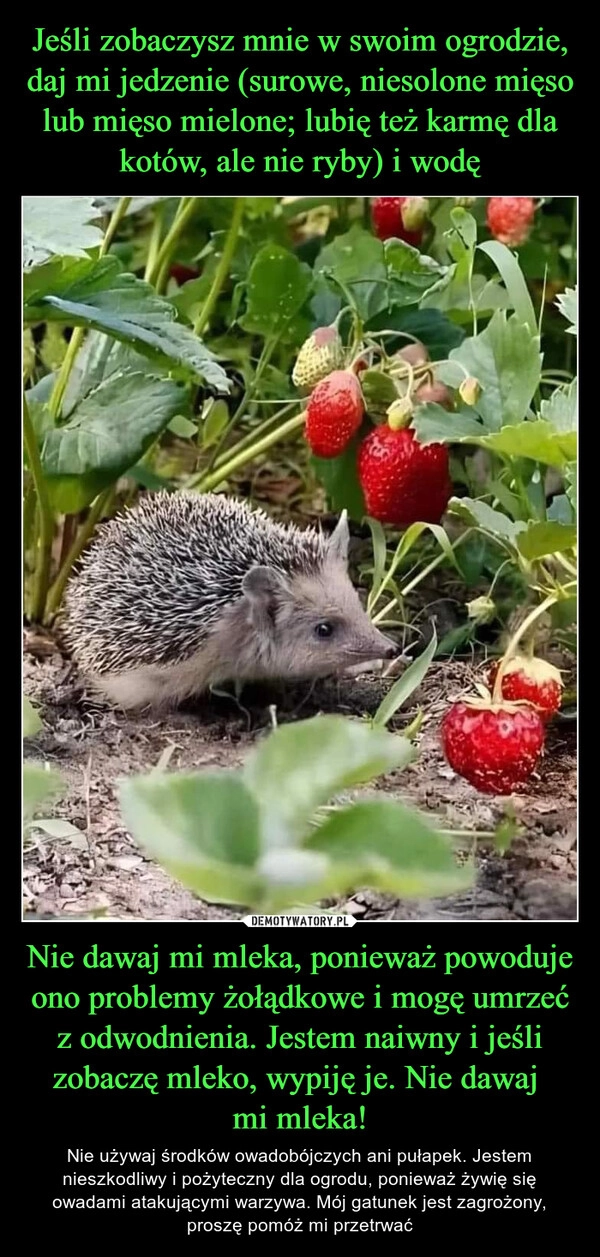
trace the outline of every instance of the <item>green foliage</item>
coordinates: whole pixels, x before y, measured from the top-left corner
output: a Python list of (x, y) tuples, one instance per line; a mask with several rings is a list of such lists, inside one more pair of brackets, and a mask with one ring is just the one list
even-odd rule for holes
[(307, 299), (312, 283), (310, 268), (305, 264), (298, 261), (294, 254), (277, 245), (269, 244), (258, 251), (250, 270), (247, 282), (247, 301), (245, 313), (239, 321), (244, 330), (268, 338), (274, 337), (285, 342), (300, 343), (310, 329), (307, 320), (298, 314)]
[(202, 342), (189, 327), (176, 321), (176, 313), (172, 303), (157, 295), (151, 285), (133, 275), (122, 272), (116, 257), (104, 257), (81, 273), (81, 268), (74, 274), (75, 267), (65, 266), (59, 279), (51, 287), (31, 292), (24, 302), (24, 322), (29, 323), (56, 320), (77, 327), (91, 327), (130, 345), (140, 353), (166, 365), (177, 364), (221, 391), (227, 391), (229, 386), (226, 374)]
[(560, 294), (557, 299), (556, 303), (560, 311), (570, 324), (567, 331), (573, 335), (577, 335), (577, 294), (575, 289), (567, 288), (564, 293)]
[(87, 258), (87, 251), (101, 245), (103, 234), (101, 227), (92, 224), (100, 215), (93, 197), (24, 197), (23, 202), (23, 269), (37, 267), (53, 255), (83, 258)]
[(414, 692), (422, 682), (436, 653), (438, 644), (436, 634), (434, 629), (431, 640), (425, 649), (409, 666), (391, 688), (379, 706), (373, 718), (373, 725), (378, 726), (385, 726), (398, 710)]
[(184, 404), (185, 390), (178, 382), (132, 371), (116, 373), (103, 381), (74, 407), (66, 424), (49, 430), (44, 438), (41, 450), (42, 464), (55, 510), (67, 513), (83, 509), (95, 496), (140, 459), (148, 446), (164, 429)]
[(445, 895), (471, 885), (473, 874), (471, 865), (457, 865), (449, 840), (434, 830), (417, 814), (395, 801), (357, 803), (335, 808), (324, 820), (320, 809), (335, 797), (387, 771), (405, 766), (415, 756), (411, 744), (405, 739), (342, 717), (325, 716), (281, 727), (269, 735), (250, 756), (240, 772), (165, 774), (155, 773), (121, 783), (120, 795), (124, 818), (137, 841), (170, 872), (207, 899), (238, 903), (268, 912), (369, 884), (404, 896)]
[[(417, 520), (388, 548), (381, 528), (369, 597), (370, 614), (403, 623), (403, 599), (434, 566), (451, 567), (467, 588), (494, 575), (487, 558), (511, 563), (518, 574), (513, 597), (521, 597), (525, 583), (547, 597), (559, 566), (574, 571), (577, 385), (570, 371), (577, 312), (571, 202), (556, 199), (538, 212), (530, 240), (516, 252), (487, 237), (483, 198), (467, 210), (452, 198), (437, 198), (421, 249), (396, 239), (380, 242), (369, 225), (363, 198), (64, 198), (25, 199), (24, 360), (30, 430), (25, 458), (26, 487), (42, 495), (43, 510), (29, 511), (26, 575), (27, 608), (34, 618), (53, 619), (71, 565), (102, 515), (133, 499), (138, 487), (237, 490), (236, 478), (264, 469), (268, 488), (272, 454), (275, 478), (309, 498), (317, 481), (330, 509), (347, 511), (358, 525), (365, 517), (365, 502), (357, 471), (357, 447), (398, 397), (413, 389), (413, 429), (421, 444), (447, 443), (456, 495), (450, 511), (472, 543), (484, 541), (475, 571), (462, 532), (452, 538), (441, 522), (434, 531)], [(337, 459), (312, 458), (302, 438), (302, 399), (290, 379), (296, 351), (311, 330), (337, 320), (348, 366), (358, 370), (365, 403), (364, 423)], [(395, 355), (414, 338), (422, 342), (430, 359), (411, 376)], [(432, 381), (449, 389), (449, 403), (419, 402), (418, 389)], [(40, 534), (55, 536), (64, 527), (75, 543), (44, 552)], [(564, 480), (550, 502), (543, 489), (549, 468)], [(201, 272), (180, 286), (176, 275), (183, 264)], [(473, 623), (454, 629), (456, 640), (473, 641)], [(478, 396), (468, 391), (460, 391), (467, 376), (478, 380)]]

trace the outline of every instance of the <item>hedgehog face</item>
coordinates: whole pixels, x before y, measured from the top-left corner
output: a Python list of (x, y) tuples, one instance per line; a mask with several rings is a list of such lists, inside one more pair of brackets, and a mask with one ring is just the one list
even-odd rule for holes
[(285, 575), (272, 568), (254, 567), (246, 576), (243, 587), (257, 648), (266, 674), (286, 678), (320, 677), (337, 673), (357, 664), (396, 655), (397, 647), (371, 624), (348, 577), (344, 563), (335, 551), (328, 554), (321, 568), (310, 574)]

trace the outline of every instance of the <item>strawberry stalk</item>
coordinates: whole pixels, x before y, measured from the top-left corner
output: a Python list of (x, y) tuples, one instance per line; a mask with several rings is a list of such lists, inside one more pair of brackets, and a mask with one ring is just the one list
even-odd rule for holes
[(211, 491), (220, 485), (242, 466), (270, 448), (286, 437), (294, 433), (304, 426), (306, 419), (306, 412), (302, 411), (299, 415), (293, 417), (270, 433), (232, 456), (211, 474), (191, 477), (186, 484), (186, 488), (198, 488), (203, 492)]
[(494, 683), (492, 698), (494, 704), (502, 702), (502, 686), (504, 674), (508, 664), (517, 652), (517, 648), (537, 619), (559, 600), (559, 595), (553, 593), (532, 610), (522, 623), (511, 639), (498, 668)]

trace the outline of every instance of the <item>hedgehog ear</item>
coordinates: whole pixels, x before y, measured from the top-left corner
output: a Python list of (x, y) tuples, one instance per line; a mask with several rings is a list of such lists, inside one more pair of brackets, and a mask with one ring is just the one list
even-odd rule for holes
[(250, 605), (253, 622), (257, 628), (266, 627), (273, 621), (273, 614), (276, 602), (289, 589), (283, 574), (273, 568), (260, 565), (256, 565), (247, 572), (242, 581), (242, 591)]
[(349, 536), (348, 515), (347, 510), (343, 510), (335, 529), (328, 539), (327, 544), (327, 551), (328, 557), (335, 559), (346, 565), (348, 560)]

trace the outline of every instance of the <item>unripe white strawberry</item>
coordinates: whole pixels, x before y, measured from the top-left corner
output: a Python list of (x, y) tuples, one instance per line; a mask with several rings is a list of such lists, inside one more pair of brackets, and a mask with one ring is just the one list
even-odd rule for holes
[(310, 390), (330, 373), (342, 365), (344, 356), (343, 346), (335, 325), (316, 329), (301, 347), (292, 372), (292, 381), (298, 388)]

